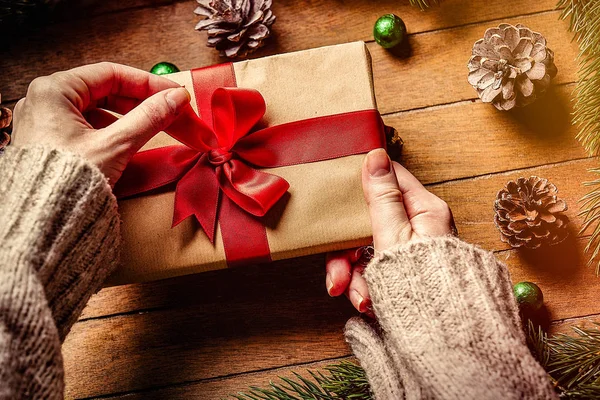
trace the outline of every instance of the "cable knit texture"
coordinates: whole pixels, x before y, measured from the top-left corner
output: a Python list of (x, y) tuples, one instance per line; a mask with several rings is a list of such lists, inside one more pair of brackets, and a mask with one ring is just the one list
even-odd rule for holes
[(367, 375), (376, 400), (402, 399), (556, 399), (556, 395), (545, 372), (532, 356), (527, 348), (507, 268), (490, 253), (451, 237), (443, 237), (410, 243), (382, 253), (373, 259), (364, 272), (372, 298), (373, 309), (380, 324), (375, 329), (359, 318), (350, 319), (346, 327), (346, 337)]
[(118, 261), (119, 225), (116, 201), (106, 180), (100, 171), (77, 156), (39, 147), (17, 149), (9, 147), (0, 157), (0, 399), (62, 399), (64, 390), (62, 359), (60, 351), (61, 343), (80, 314), (88, 299), (115, 267)]

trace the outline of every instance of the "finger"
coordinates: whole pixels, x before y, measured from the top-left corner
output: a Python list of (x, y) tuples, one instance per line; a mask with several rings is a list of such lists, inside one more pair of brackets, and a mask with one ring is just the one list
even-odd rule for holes
[(101, 129), (105, 128), (113, 123), (118, 120), (118, 117), (102, 109), (94, 108), (86, 113), (86, 119), (91, 126), (95, 129)]
[(393, 164), (398, 184), (403, 194), (405, 209), (413, 231), (420, 236), (442, 236), (450, 234), (456, 231), (451, 213), (449, 208), (445, 202), (430, 192), (407, 170), (399, 164), (394, 162)]
[(328, 253), (326, 259), (326, 287), (329, 295), (333, 297), (338, 296), (345, 292), (350, 282), (351, 276), (352, 264), (347, 251), (338, 252)]
[(404, 207), (402, 193), (398, 185), (396, 175), (392, 173), (392, 163), (384, 149), (377, 149), (370, 152), (365, 159), (362, 171), (362, 179), (363, 189), (368, 206), (372, 225), (374, 246), (376, 250), (383, 250), (409, 240), (411, 236), (411, 226)]
[(75, 68), (68, 71), (56, 73), (56, 77), (69, 83), (64, 87), (72, 87), (82, 101), (80, 105), (75, 96), (72, 100), (83, 110), (90, 104), (109, 95), (115, 95), (143, 100), (165, 89), (181, 86), (167, 78), (131, 67), (118, 64), (104, 62)]
[(399, 163), (394, 161), (392, 162), (399, 187), (404, 194), (411, 192), (421, 192), (419, 191), (429, 192), (418, 179), (411, 173)]
[(15, 105), (13, 111), (13, 128), (11, 136), (11, 141), (13, 145), (20, 145), (20, 139), (17, 139), (18, 135), (20, 122), (21, 118), (21, 115), (25, 100), (25, 98), (21, 98)]
[(362, 274), (364, 270), (364, 267), (353, 267), (351, 280), (346, 292), (347, 296), (353, 305), (359, 312), (364, 313), (370, 311), (371, 303), (367, 283)]
[(111, 95), (96, 101), (95, 107), (115, 112), (119, 114), (123, 115), (127, 113), (132, 110), (140, 104), (143, 100), (115, 95)]
[(179, 114), (189, 107), (190, 96), (185, 88), (179, 87), (157, 93), (144, 101), (137, 107), (109, 126), (105, 128), (106, 132), (116, 138), (118, 143), (125, 144), (132, 153), (138, 150), (152, 137), (169, 126)]

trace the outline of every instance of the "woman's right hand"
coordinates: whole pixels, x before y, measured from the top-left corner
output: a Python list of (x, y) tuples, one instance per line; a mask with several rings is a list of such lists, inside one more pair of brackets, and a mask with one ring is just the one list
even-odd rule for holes
[[(362, 179), (363, 189), (370, 215), (373, 234), (373, 245), (376, 252), (385, 250), (400, 244), (423, 238), (456, 234), (456, 230), (451, 211), (445, 202), (427, 190), (414, 176), (398, 163), (391, 161), (384, 149), (377, 149), (370, 152), (365, 159), (362, 170)], [(362, 275), (365, 266), (358, 264), (357, 250), (351, 250), (328, 254), (326, 267), (327, 271), (326, 282), (328, 293), (332, 296), (339, 296), (344, 292), (359, 312), (368, 312), (370, 308), (370, 300), (367, 284)]]
[[(97, 166), (112, 185), (118, 180), (131, 157), (153, 136), (170, 125), (182, 113), (195, 113), (189, 104), (190, 96), (187, 90), (169, 79), (127, 66), (105, 62), (75, 68), (35, 79), (29, 86), (26, 97), (20, 100), (15, 107), (13, 129), (13, 144), (19, 146), (37, 144), (78, 154)], [(123, 115), (119, 120), (106, 109)]]

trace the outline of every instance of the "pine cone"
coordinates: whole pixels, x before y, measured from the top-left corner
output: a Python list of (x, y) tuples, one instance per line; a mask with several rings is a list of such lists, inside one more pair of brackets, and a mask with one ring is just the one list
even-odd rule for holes
[(515, 181), (508, 182), (505, 188), (500, 191), (494, 204), (495, 214), (495, 223), (501, 233), (502, 241), (509, 244), (513, 247), (523, 247), (534, 249), (544, 244), (552, 245), (563, 241), (568, 235), (567, 226), (568, 218), (562, 213), (568, 209), (565, 201), (557, 197), (557, 187), (546, 179), (533, 176), (529, 178), (520, 178)]
[(547, 47), (545, 38), (540, 34), (522, 25), (501, 24), (498, 28), (491, 28), (486, 31), (484, 37), (474, 44), (471, 58), (468, 64), (469, 72), (468, 81), (476, 89), (481, 100), (486, 103), (491, 102), (498, 110), (509, 110), (516, 106), (519, 107), (528, 105), (548, 89), (552, 78), (557, 74), (557, 69), (554, 63), (554, 53)]
[(0, 106), (0, 153), (10, 142), (10, 136), (8, 130), (12, 122), (12, 111), (5, 107)]
[(270, 28), (276, 19), (271, 10), (272, 0), (197, 0), (199, 6), (195, 9), (195, 14), (207, 17), (196, 25), (196, 30), (206, 30), (208, 34), (208, 46), (220, 50), (222, 56), (231, 57), (243, 57), (263, 46), (264, 40), (270, 36)]

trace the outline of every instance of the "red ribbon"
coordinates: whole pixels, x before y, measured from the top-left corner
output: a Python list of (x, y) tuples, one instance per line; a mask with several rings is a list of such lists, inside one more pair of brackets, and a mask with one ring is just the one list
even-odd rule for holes
[(221, 84), (235, 86), (235, 80), (228, 77), (232, 70), (230, 63), (221, 66), (192, 70), (192, 76), (197, 104), (204, 121), (192, 112), (183, 113), (166, 131), (183, 144), (138, 152), (132, 159), (115, 188), (116, 197), (123, 198), (149, 191), (176, 182), (173, 227), (191, 215), (196, 218), (212, 243), (214, 242), (217, 220), (219, 221), (228, 263), (269, 261), (270, 255), (265, 227), (260, 220), (287, 192), (289, 185), (283, 178), (263, 172), (259, 168), (272, 168), (332, 159), (366, 152), (385, 145), (383, 123), (377, 110), (368, 110), (308, 119), (257, 130), (252, 130), (265, 114), (265, 103), (259, 91), (251, 89), (214, 87)]

